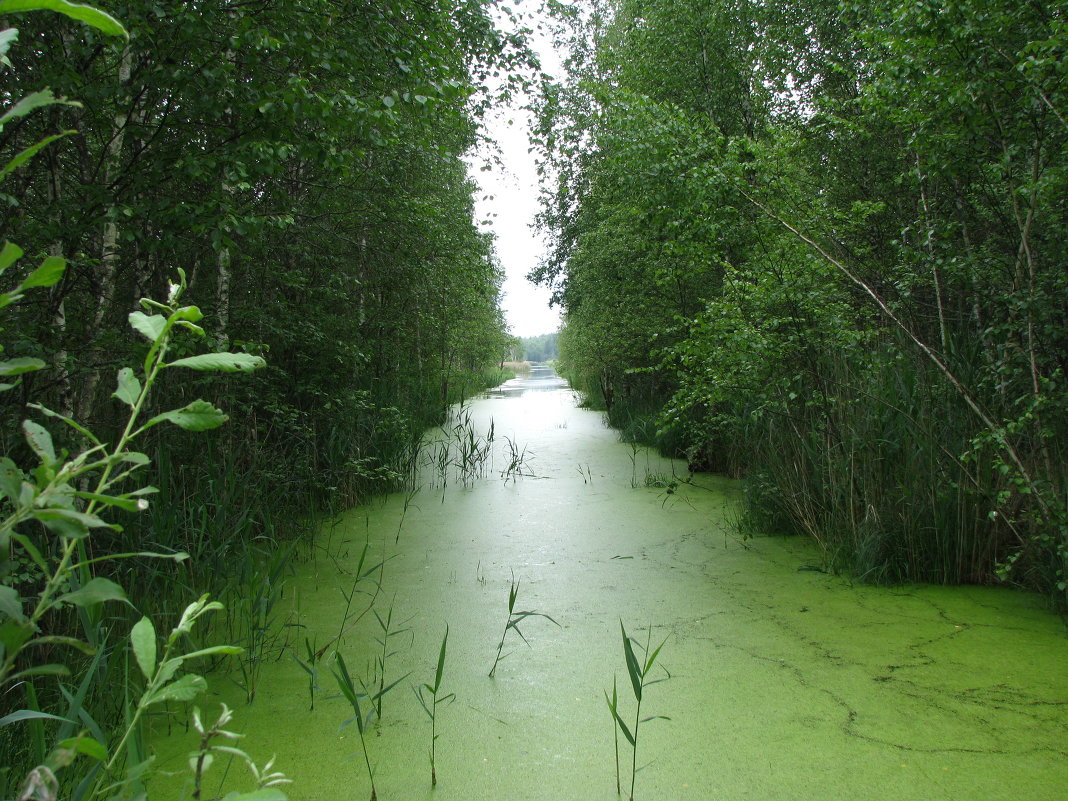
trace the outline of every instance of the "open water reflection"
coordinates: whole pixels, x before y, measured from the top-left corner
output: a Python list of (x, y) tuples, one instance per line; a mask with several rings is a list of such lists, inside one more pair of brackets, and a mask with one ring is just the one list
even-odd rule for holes
[(569, 389), (567, 382), (557, 374), (551, 365), (540, 363), (536, 363), (531, 366), (529, 375), (516, 377), (495, 388), (486, 391), (482, 397), (487, 398), (512, 398), (521, 397), (527, 393), (556, 391)]

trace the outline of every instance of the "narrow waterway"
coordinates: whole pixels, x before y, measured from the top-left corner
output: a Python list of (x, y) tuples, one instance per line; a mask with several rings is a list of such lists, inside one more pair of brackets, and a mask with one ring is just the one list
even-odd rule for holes
[[(355, 509), (325, 530), (291, 581), (278, 618), (296, 655), (304, 658), (304, 639), (323, 647), (365, 608), (375, 587), (365, 578), (348, 604), (360, 555), (368, 543), (367, 567), (386, 558), (374, 607), (401, 633), (389, 638), (386, 683), (407, 675), (384, 699), (383, 718), (367, 739), (380, 800), (551, 801), (616, 798), (613, 727), (604, 697), (616, 678), (625, 717), (634, 715), (619, 623), (640, 641), (665, 642), (642, 704), (642, 715), (667, 717), (641, 724), (635, 798), (655, 800), (970, 801), (1064, 799), (1068, 780), (1068, 641), (1063, 623), (1031, 595), (991, 588), (867, 587), (813, 569), (819, 556), (802, 539), (737, 539), (727, 523), (738, 492), (735, 482), (710, 476), (674, 486), (686, 467), (621, 443), (597, 413), (577, 408), (575, 394), (550, 372), (515, 381), (464, 408), (428, 448), (419, 491)], [(292, 799), (367, 799), (371, 791), (355, 725), (339, 728), (351, 715), (323, 657), (314, 711), (309, 710), (308, 676), (288, 653), (262, 667), (253, 705), (225, 677), (213, 677), (205, 715), (222, 699), (234, 707), (244, 749), (293, 777)], [(442, 689), (456, 700), (438, 710), (437, 789), (430, 788), (430, 724), (411, 687), (431, 681), (445, 625), (450, 629)], [(369, 612), (342, 636), (339, 647), (354, 675), (372, 681), (381, 626)], [(519, 624), (526, 643), (510, 631), (494, 678), (487, 677), (505, 624), (512, 577), (519, 583), (516, 609), (544, 613)], [(459, 475), (464, 431), (484, 437), (493, 422), (492, 456)], [(163, 765), (179, 772), (190, 743), (171, 741), (160, 748)], [(630, 760), (620, 737), (621, 769), (628, 785)], [(453, 465), (442, 481), (444, 442)], [(233, 769), (230, 776), (245, 783), (248, 771)]]

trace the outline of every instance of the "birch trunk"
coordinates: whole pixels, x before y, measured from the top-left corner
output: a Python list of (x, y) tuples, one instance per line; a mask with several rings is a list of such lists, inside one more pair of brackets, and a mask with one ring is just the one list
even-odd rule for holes
[[(64, 281), (50, 289), (51, 300), (54, 305), (51, 324), (58, 347), (52, 358), (52, 364), (55, 372), (58, 401), (56, 405), (60, 413), (68, 417), (72, 417), (74, 406), (70, 375), (69, 355), (66, 349), (67, 321), (66, 317)], [(49, 202), (53, 209), (58, 208), (61, 187), (57, 161), (51, 157), (48, 187)], [(49, 245), (49, 256), (62, 257), (63, 249), (62, 242), (58, 240)]]
[[(216, 284), (215, 339), (217, 350), (226, 350), (229, 345), (228, 327), (230, 308), (230, 295), (232, 256), (229, 245), (227, 215), (222, 220), (216, 256)], [(234, 94), (233, 87), (236, 83), (236, 54), (233, 49), (227, 48), (225, 55), (225, 59), (231, 70), (230, 83), (224, 94), (226, 105), (223, 113), (227, 126), (232, 132), (234, 128), (232, 106)], [(224, 177), (220, 183), (227, 211), (232, 208), (233, 188)], [(227, 16), (232, 31), (237, 14), (233, 8), (228, 8)]]
[[(101, 376), (95, 364), (103, 357), (98, 344), (99, 335), (114, 301), (119, 250), (118, 242), (119, 230), (117, 222), (117, 210), (114, 205), (108, 211), (101, 238), (100, 267), (95, 298), (95, 310), (90, 331), (91, 340), (87, 360), (90, 368), (78, 399), (78, 419), (88, 420), (94, 405), (95, 394)], [(112, 134), (104, 155), (104, 183), (109, 188), (118, 178), (126, 129), (133, 113), (130, 107), (130, 97), (127, 91), (113, 119)], [(118, 72), (118, 83), (121, 88), (127, 88), (130, 80), (132, 57), (131, 49), (128, 43), (121, 54)]]

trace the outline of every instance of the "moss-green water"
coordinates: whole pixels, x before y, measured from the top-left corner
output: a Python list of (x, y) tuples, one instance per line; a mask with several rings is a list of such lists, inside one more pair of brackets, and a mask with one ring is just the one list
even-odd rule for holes
[[(351, 577), (346, 575), (369, 536), (372, 552), (388, 555), (379, 611), (395, 596), (394, 618), (412, 631), (395, 639), (388, 678), (412, 672), (385, 700), (384, 720), (369, 740), (380, 800), (614, 799), (613, 732), (603, 694), (616, 674), (625, 705), (630, 701), (618, 622), (643, 642), (650, 623), (655, 641), (668, 638), (659, 660), (672, 677), (647, 689), (642, 714), (670, 716), (642, 727), (636, 799), (810, 800), (1063, 799), (1068, 787), (1068, 642), (1062, 622), (1031, 596), (999, 589), (910, 586), (882, 590), (800, 567), (818, 564), (818, 556), (802, 539), (735, 540), (725, 523), (737, 486), (713, 477), (671, 493), (644, 484), (682, 467), (621, 445), (596, 413), (576, 409), (572, 393), (562, 390), (482, 399), (472, 406), (478, 432), (493, 417), (498, 437), (492, 471), (471, 488), (424, 488), (404, 512), (403, 495), (353, 512), (323, 534), (313, 560), (300, 566), (286, 599), (293, 645), (310, 636), (321, 645), (337, 634)], [(366, 799), (370, 794), (354, 726), (338, 730), (351, 713), (341, 700), (321, 697), (309, 712), (306, 676), (288, 656), (264, 667), (253, 706), (223, 676), (212, 679), (213, 700), (227, 700), (239, 713), (234, 727), (249, 733), (241, 745), (263, 761), (272, 754), (295, 783), (288, 791), (293, 799)], [(444, 687), (457, 701), (439, 710), (438, 788), (429, 789), (429, 724), (409, 685), (430, 681), (445, 623), (451, 627)], [(511, 635), (494, 680), (487, 677), (505, 619), (511, 573), (521, 582), (517, 607), (549, 613), (561, 626), (533, 617), (521, 625), (530, 647)], [(376, 622), (370, 613), (343, 639), (342, 650), (354, 674), (370, 675)], [(507, 483), (497, 475), (507, 464), (505, 433), (527, 448), (526, 466), (536, 474)], [(174, 740), (160, 744), (160, 762), (179, 772), (188, 743)], [(327, 695), (337, 695), (324, 659), (320, 684)], [(177, 795), (178, 778), (157, 790)]]

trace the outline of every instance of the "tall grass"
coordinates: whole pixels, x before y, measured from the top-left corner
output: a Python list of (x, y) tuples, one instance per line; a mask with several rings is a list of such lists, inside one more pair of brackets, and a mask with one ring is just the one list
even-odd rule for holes
[(993, 468), (993, 452), (976, 445), (978, 433), (972, 413), (920, 362), (899, 358), (892, 342), (882, 351), (862, 359), (846, 354), (830, 355), (806, 387), (792, 389), (798, 398), (810, 398), (809, 402), (785, 403), (745, 422), (740, 443), (749, 461), (743, 525), (766, 530), (809, 534), (823, 549), (830, 565), (849, 570), (857, 579), (874, 582), (976, 583), (993, 580), (993, 568), (1018, 542), (1018, 508), (990, 514), (1009, 486), (1006, 478)]

